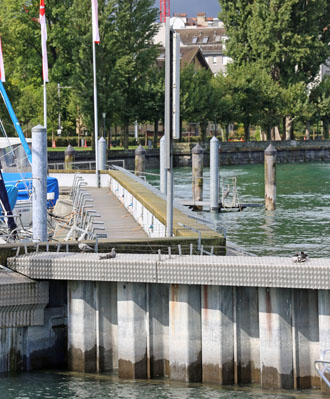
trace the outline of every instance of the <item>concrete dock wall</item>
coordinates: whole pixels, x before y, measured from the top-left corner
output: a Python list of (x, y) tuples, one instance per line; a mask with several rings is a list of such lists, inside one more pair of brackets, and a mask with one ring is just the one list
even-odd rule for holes
[[(75, 371), (98, 371), (97, 364), (104, 363), (108, 365), (107, 369), (118, 368), (119, 377), (128, 379), (167, 376), (172, 380), (190, 382), (209, 382), (221, 385), (232, 384), (260, 383), (263, 388), (303, 388), (320, 387), (320, 380), (313, 365), (320, 355), (320, 348), (329, 348), (329, 292), (298, 289), (274, 288), (253, 288), (172, 284), (126, 283), (102, 282), (102, 295), (108, 305), (107, 320), (112, 320), (108, 325), (108, 343), (94, 337), (106, 334), (97, 318), (101, 318), (100, 303), (97, 308), (97, 290), (86, 282), (74, 282), (75, 297), (72, 301), (79, 301), (80, 311), (68, 318), (69, 343), (71, 336), (75, 335), (76, 351), (69, 350), (69, 369)], [(68, 304), (69, 314), (73, 305)], [(119, 360), (114, 361), (114, 352)]]

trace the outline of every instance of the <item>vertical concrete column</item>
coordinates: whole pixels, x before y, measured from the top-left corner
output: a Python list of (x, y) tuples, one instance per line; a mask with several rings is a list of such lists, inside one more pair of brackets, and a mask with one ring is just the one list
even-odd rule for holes
[(169, 286), (166, 284), (149, 284), (149, 308), (150, 348), (150, 377), (158, 377), (169, 376), (169, 347), (168, 343), (169, 325)]
[(211, 212), (217, 212), (219, 209), (219, 140), (214, 136), (210, 142), (210, 208)]
[(135, 151), (135, 174), (138, 176), (144, 175), (143, 174), (145, 170), (145, 154), (146, 152), (143, 146), (142, 147), (141, 143)]
[[(319, 330), (319, 341), (320, 351), (318, 357), (319, 360), (321, 353), (325, 350), (329, 350), (330, 346), (330, 290), (318, 290), (318, 308)], [(321, 380), (321, 390), (326, 393), (330, 393), (330, 390), (325, 383)], [(329, 353), (325, 358), (329, 359)], [(330, 379), (330, 375), (327, 375), (327, 378)]]
[(142, 283), (117, 283), (118, 306), (117, 310), (118, 318), (118, 367), (119, 377), (132, 379), (139, 378), (147, 378), (147, 347), (146, 308), (146, 284)]
[(160, 153), (159, 151), (160, 157), (160, 189), (161, 193), (166, 194), (167, 190), (167, 179), (166, 160), (166, 141), (165, 136), (164, 134), (160, 140)]
[(104, 137), (101, 137), (98, 142), (98, 146), (99, 156), (98, 160), (99, 162), (99, 170), (106, 170), (106, 163), (107, 159), (106, 154), (107, 145), (106, 141)]
[(33, 183), (32, 204), (33, 240), (45, 242), (48, 238), (47, 231), (47, 134), (46, 129), (42, 126), (39, 125), (32, 128), (32, 171)]
[(233, 291), (232, 287), (209, 286), (202, 286), (202, 342), (203, 382), (209, 382), (221, 384), (234, 384), (234, 334), (233, 311)]
[(98, 290), (99, 316), (99, 371), (109, 371), (118, 367), (117, 333), (117, 327), (118, 323), (117, 316), (117, 283), (113, 282), (97, 282)]
[(203, 153), (204, 153), (203, 149), (199, 143), (192, 149), (192, 183), (193, 201), (202, 201), (203, 199)]
[(271, 143), (269, 145), (264, 152), (264, 165), (265, 187), (265, 206), (266, 210), (276, 210), (276, 154), (277, 152)]
[(174, 380), (190, 382), (197, 382), (202, 380), (202, 363), (201, 320), (201, 287), (194, 285), (170, 285), (169, 323), (169, 349), (170, 371), (170, 378)]
[(83, 281), (68, 281), (68, 360), (69, 370), (81, 372), (95, 372), (97, 369), (97, 350), (96, 311), (95, 282)]
[(70, 143), (65, 151), (65, 169), (67, 170), (71, 170), (73, 169), (73, 165), (72, 164), (74, 160), (75, 152), (74, 148), (73, 148)]
[(303, 389), (304, 388), (310, 388), (320, 386), (320, 380), (314, 366), (314, 361), (319, 358), (319, 333), (318, 310), (318, 293), (316, 290), (296, 289), (292, 290), (294, 300), (293, 313), (292, 319), (296, 353), (294, 357), (295, 361), (296, 379), (296, 383), (295, 387)]
[(13, 327), (11, 328), (0, 328), (0, 372), (4, 373), (20, 371), (25, 371), (27, 364), (27, 359), (23, 359), (24, 351), (24, 338), (27, 328), (19, 328)]
[(293, 388), (294, 384), (293, 377), (293, 357), (291, 316), (291, 290), (279, 288), (259, 288), (259, 322), (260, 344), (261, 384), (263, 388)]
[(259, 330), (258, 294), (258, 289), (253, 287), (236, 287), (236, 299), (235, 303), (236, 309), (233, 310), (236, 312), (236, 328), (237, 350), (237, 384), (246, 384), (253, 383), (260, 384), (260, 353)]

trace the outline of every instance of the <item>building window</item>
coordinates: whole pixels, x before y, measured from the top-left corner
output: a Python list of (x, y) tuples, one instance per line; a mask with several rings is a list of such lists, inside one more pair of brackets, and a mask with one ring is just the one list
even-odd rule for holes
[(198, 40), (198, 37), (193, 37), (192, 42), (194, 44), (196, 44)]
[(218, 34), (215, 38), (215, 42), (220, 42), (221, 40), (221, 36), (219, 35)]
[(202, 42), (203, 43), (205, 44), (208, 43), (208, 37), (203, 37)]
[(213, 64), (217, 64), (217, 57), (215, 56), (213, 56)]

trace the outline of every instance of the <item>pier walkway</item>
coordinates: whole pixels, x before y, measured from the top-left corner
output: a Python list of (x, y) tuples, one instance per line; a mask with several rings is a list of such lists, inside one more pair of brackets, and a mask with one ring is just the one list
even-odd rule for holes
[(105, 232), (109, 239), (142, 239), (147, 237), (147, 235), (141, 227), (123, 205), (108, 188), (98, 188), (88, 187), (87, 190), (93, 200), (93, 205), (98, 214), (100, 214), (100, 220), (104, 221)]

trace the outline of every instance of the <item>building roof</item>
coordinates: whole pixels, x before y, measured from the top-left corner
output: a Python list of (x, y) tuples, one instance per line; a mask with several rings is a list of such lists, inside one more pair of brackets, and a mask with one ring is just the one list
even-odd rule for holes
[(180, 51), (181, 55), (181, 68), (182, 68), (187, 65), (193, 64), (195, 59), (197, 58), (201, 66), (202, 67), (206, 69), (210, 70), (210, 68), (200, 48), (196, 46), (192, 46), (190, 47), (181, 47)]
[(180, 29), (176, 30), (180, 35), (181, 42), (183, 47), (188, 46), (199, 46), (202, 50), (204, 54), (209, 52), (214, 53), (218, 53), (223, 51), (223, 37), (226, 36), (226, 32), (224, 28), (214, 27), (205, 27), (201, 28), (196, 28), (188, 29), (190, 28)]

